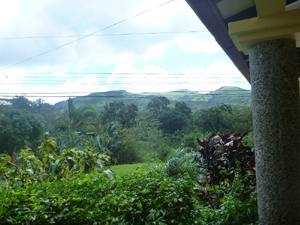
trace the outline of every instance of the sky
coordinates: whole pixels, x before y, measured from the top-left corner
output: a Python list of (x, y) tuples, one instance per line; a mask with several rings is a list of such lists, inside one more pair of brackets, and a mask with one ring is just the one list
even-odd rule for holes
[(185, 0), (90, 0), (86, 1), (80, 0), (0, 0), (0, 98), (22, 95), (32, 100), (42, 97), (46, 102), (53, 104), (59, 101), (65, 100), (70, 96), (80, 96), (95, 92), (99, 92), (115, 90), (125, 90), (132, 93), (151, 92), (164, 92), (185, 89), (204, 93), (213, 91), (223, 86), (236, 86), (246, 89), (250, 89), (250, 85), (236, 68), (189, 6)]

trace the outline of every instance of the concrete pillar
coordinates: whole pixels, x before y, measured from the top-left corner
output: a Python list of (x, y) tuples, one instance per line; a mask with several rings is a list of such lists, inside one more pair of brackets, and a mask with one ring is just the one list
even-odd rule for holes
[(255, 44), (249, 48), (249, 53), (252, 93), (254, 132), (254, 137), (256, 153), (257, 184), (258, 198), (258, 209), (260, 224), (264, 225), (268, 224), (273, 225), (289, 225), (300, 224), (300, 163), (299, 92), (297, 69), (296, 47), (294, 39), (276, 39), (274, 40), (266, 41)]

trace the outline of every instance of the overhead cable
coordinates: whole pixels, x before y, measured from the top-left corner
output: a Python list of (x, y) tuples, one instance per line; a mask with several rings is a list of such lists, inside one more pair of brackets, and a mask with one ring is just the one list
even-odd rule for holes
[(71, 41), (59, 46), (42, 53), (32, 57), (26, 59), (18, 62), (9, 66), (0, 69), (0, 71), (2, 71), (15, 66), (31, 60), (37, 58), (41, 56), (49, 53), (56, 50), (64, 47), (71, 44), (79, 41), (86, 38), (94, 35), (97, 33), (110, 28), (117, 25), (122, 23), (139, 16), (158, 8), (175, 1), (176, 0), (170, 0), (161, 4), (151, 8), (135, 15), (127, 18), (115, 23), (105, 27), (99, 30), (86, 35), (79, 38), (75, 40)]
[[(106, 36), (122, 36), (141, 35), (148, 35), (167, 34), (174, 34), (193, 33), (210, 33), (207, 31), (193, 30), (195, 31), (184, 31), (158, 32), (154, 32), (136, 33), (124, 33), (108, 34), (94, 35), (90, 35), (95, 37)], [(70, 38), (83, 37), (86, 35), (58, 35), (54, 36), (37, 36), (19, 37), (0, 37), (0, 40), (11, 40), (30, 39), (41, 39), (60, 38)]]

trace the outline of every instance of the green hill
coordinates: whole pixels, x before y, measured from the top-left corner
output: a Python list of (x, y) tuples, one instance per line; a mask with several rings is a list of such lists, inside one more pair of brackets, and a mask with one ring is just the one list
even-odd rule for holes
[[(224, 103), (233, 103), (246, 102), (250, 101), (251, 97), (251, 92), (247, 90), (238, 87), (230, 86), (226, 86), (205, 94), (194, 91), (189, 91), (185, 89), (170, 92), (160, 93), (147, 92), (138, 94), (130, 93), (124, 90), (93, 93), (86, 96), (75, 97), (73, 100), (75, 105), (77, 106), (81, 104), (88, 103), (92, 104), (96, 106), (98, 110), (103, 110), (103, 106), (107, 103), (115, 101), (118, 102), (122, 101), (126, 104), (136, 104), (141, 112), (146, 111), (146, 106), (150, 99), (160, 96), (166, 96), (170, 101), (172, 107), (176, 101), (184, 101), (190, 107), (194, 110), (202, 108), (206, 108), (212, 106)], [(62, 109), (67, 107), (67, 101), (62, 101), (55, 104), (54, 107), (57, 109)]]

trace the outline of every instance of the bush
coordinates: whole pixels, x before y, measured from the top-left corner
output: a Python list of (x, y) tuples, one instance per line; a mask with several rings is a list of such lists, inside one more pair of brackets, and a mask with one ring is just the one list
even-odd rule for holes
[(183, 176), (189, 175), (190, 179), (191, 177), (195, 182), (199, 180), (201, 176), (201, 170), (199, 170), (197, 163), (194, 159), (196, 154), (187, 152), (187, 150), (183, 148), (178, 148), (171, 153), (165, 162), (163, 173), (164, 175), (168, 177), (172, 177), (176, 179)]
[(68, 180), (62, 179), (56, 183), (46, 183), (6, 190), (0, 191), (0, 224), (110, 224), (143, 224), (147, 223), (172, 224), (194, 224), (195, 218), (193, 214), (196, 192), (197, 191), (192, 180), (187, 178), (174, 180), (170, 178), (165, 178), (158, 174), (147, 174), (141, 175), (137, 174), (113, 180), (109, 180), (104, 174), (100, 175), (94, 174), (78, 176)]
[(227, 185), (227, 187), (230, 191), (221, 198), (219, 208), (212, 205), (202, 206), (204, 205), (199, 205), (197, 213), (199, 215), (197, 221), (196, 219), (195, 224), (208, 225), (228, 225), (226, 224), (235, 225), (241, 225), (239, 224), (247, 225), (251, 225), (258, 224), (257, 197), (257, 192), (255, 187), (250, 187), (250, 195), (245, 195), (244, 185), (243, 184), (244, 182), (238, 174), (236, 174), (233, 182), (231, 185)]
[(209, 178), (209, 184), (213, 186), (219, 184), (227, 178), (230, 184), (233, 182), (234, 175), (237, 170), (243, 179), (246, 175), (250, 175), (246, 185), (247, 186), (255, 186), (256, 182), (255, 157), (254, 149), (243, 145), (242, 138), (248, 134), (246, 133), (237, 134), (225, 133), (225, 132), (217, 136), (214, 132), (209, 138), (205, 138), (201, 140), (197, 139), (199, 144), (201, 147), (198, 154), (199, 158), (199, 167), (207, 170)]
[(61, 155), (56, 155), (56, 144), (53, 140), (53, 138), (45, 139), (39, 148), (39, 157), (34, 154), (34, 153), (30, 148), (22, 149), (19, 155), (13, 153), (13, 157), (5, 154), (0, 154), (0, 180), (6, 181), (7, 185), (11, 187), (20, 186), (24, 186), (30, 184), (46, 182), (54, 182), (63, 178), (67, 179), (71, 177), (75, 174), (83, 173), (85, 174), (97, 171), (98, 172), (104, 172), (112, 178), (114, 178), (114, 174), (109, 169), (110, 158), (106, 154), (102, 154), (93, 152), (88, 148), (82, 149), (78, 148), (64, 149)]
[(198, 141), (200, 147), (199, 154), (196, 158), (199, 162), (199, 167), (207, 171), (206, 181), (201, 180), (197, 181), (200, 186), (201, 190), (199, 197), (200, 202), (199, 211), (201, 218), (198, 222), (201, 224), (252, 224), (258, 223), (256, 182), (254, 150), (247, 146), (244, 146), (242, 140), (246, 133), (239, 134), (223, 133), (218, 136), (213, 134), (209, 137)]

